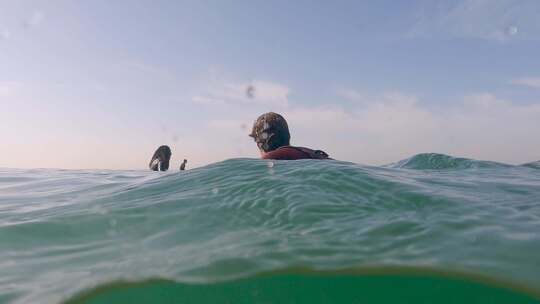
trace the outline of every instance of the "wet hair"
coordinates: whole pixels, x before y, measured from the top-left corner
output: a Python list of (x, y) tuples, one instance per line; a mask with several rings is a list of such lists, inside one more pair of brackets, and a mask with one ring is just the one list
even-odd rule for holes
[(172, 153), (170, 148), (165, 145), (161, 145), (155, 152), (149, 164), (150, 169), (154, 171), (167, 171), (169, 167), (169, 163), (171, 156)]
[(267, 152), (272, 151), (280, 147), (290, 145), (290, 135), (287, 122), (281, 115), (273, 112), (269, 112), (258, 117), (253, 126), (252, 132), (249, 136), (253, 137), (258, 147), (262, 151)]

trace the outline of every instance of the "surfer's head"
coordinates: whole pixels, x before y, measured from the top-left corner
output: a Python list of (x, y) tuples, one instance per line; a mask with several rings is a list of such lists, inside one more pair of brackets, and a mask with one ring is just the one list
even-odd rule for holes
[(151, 170), (156, 171), (167, 171), (169, 167), (169, 163), (171, 156), (171, 149), (167, 146), (165, 145), (161, 145), (155, 152), (150, 162), (149, 166)]
[(258, 117), (254, 124), (250, 135), (255, 141), (259, 149), (263, 152), (267, 152), (272, 151), (280, 147), (290, 145), (290, 135), (287, 122), (281, 115), (273, 112), (269, 112)]

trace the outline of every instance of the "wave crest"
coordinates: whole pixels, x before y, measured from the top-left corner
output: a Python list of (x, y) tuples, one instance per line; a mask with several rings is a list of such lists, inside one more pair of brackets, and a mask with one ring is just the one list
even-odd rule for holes
[(531, 168), (536, 169), (540, 169), (540, 159), (539, 161), (527, 163), (522, 165), (522, 166)]
[(434, 169), (432, 170), (454, 169), (491, 168), (510, 167), (510, 165), (487, 161), (481, 161), (465, 158), (460, 158), (438, 153), (422, 153), (389, 165), (386, 167), (409, 169), (427, 170)]

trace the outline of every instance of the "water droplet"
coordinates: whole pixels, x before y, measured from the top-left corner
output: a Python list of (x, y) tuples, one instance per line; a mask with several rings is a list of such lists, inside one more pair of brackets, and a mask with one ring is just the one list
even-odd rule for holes
[(107, 234), (109, 237), (113, 237), (117, 235), (117, 233), (116, 229), (117, 223), (116, 219), (112, 218), (114, 219), (110, 219), (109, 222), (110, 229), (107, 230)]
[(511, 26), (507, 28), (507, 34), (511, 36), (516, 35), (518, 32), (518, 28), (515, 26)]
[(92, 212), (102, 215), (106, 215), (108, 213), (107, 209), (104, 208), (104, 207), (97, 205), (98, 206), (94, 206), (91, 210), (92, 210)]
[(219, 193), (219, 189), (218, 188), (214, 188), (213, 190), (212, 188), (212, 193), (215, 195)]
[(274, 162), (268, 162), (267, 164), (268, 168), (273, 168), (274, 166)]
[(253, 85), (249, 85), (248, 87), (247, 85), (246, 92), (246, 96), (251, 99), (253, 99), (255, 96), (255, 87)]
[(268, 134), (265, 132), (264, 131), (261, 135), (262, 140), (263, 139), (267, 139), (268, 138)]

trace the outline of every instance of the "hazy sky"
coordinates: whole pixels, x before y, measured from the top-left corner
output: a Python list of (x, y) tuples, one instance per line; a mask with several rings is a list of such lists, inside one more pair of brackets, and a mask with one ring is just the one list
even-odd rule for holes
[[(256, 146), (247, 135), (253, 122), (259, 114), (270, 110), (284, 114), (289, 123), (293, 144), (322, 149), (335, 158), (366, 164), (384, 164), (400, 160), (424, 151), (512, 163), (540, 160), (540, 0), (386, 1), (72, 1), (46, 1), (0, 0), (0, 167), (33, 168), (37, 167), (139, 169), (145, 168), (155, 148), (162, 144), (169, 144), (173, 151), (173, 169), (179, 166), (181, 158), (189, 158), (189, 168), (233, 157), (258, 157)], [(255, 89), (253, 100), (247, 97), (245, 90), (251, 84)]]

